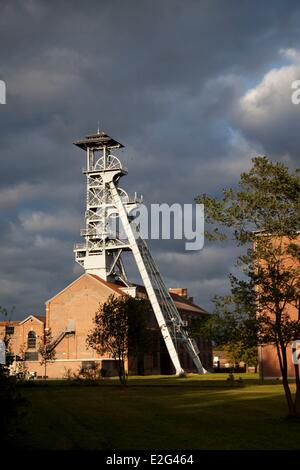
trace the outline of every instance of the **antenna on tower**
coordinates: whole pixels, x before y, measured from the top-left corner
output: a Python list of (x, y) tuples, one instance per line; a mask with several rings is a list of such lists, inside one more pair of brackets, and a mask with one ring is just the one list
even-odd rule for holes
[(99, 135), (100, 133), (100, 121), (98, 120), (97, 134)]

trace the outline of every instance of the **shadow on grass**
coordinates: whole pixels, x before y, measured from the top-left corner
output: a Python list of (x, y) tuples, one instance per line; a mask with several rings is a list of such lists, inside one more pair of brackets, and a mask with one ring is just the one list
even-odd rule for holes
[[(30, 413), (21, 426), (20, 441), (15, 445), (23, 449), (78, 449), (82, 450), (115, 449), (296, 449), (300, 447), (300, 427), (298, 423), (285, 421), (286, 407), (281, 386), (251, 386), (243, 388), (225, 387), (224, 383), (214, 389), (202, 385), (206, 380), (196, 380), (196, 384), (163, 386), (169, 378), (159, 378), (159, 385), (129, 385), (125, 390), (115, 385), (108, 387), (62, 387), (57, 384), (35, 386), (23, 391), (31, 402)], [(171, 378), (173, 382), (181, 379)], [(136, 382), (145, 382), (136, 378)]]
[[(229, 380), (229, 374), (212, 374), (201, 376), (195, 374), (191, 374), (186, 377), (162, 376), (132, 376), (128, 378), (127, 387), (175, 387), (218, 388), (230, 388), (256, 386), (261, 384), (256, 374), (249, 375), (237, 374), (234, 375), (234, 380)], [(120, 382), (115, 376), (111, 378), (105, 378), (98, 380), (71, 380), (67, 379), (63, 380), (33, 380), (20, 383), (20, 387), (30, 388), (35, 387), (79, 387), (83, 386), (94, 387), (120, 387)], [(279, 382), (273, 382), (275, 384)]]

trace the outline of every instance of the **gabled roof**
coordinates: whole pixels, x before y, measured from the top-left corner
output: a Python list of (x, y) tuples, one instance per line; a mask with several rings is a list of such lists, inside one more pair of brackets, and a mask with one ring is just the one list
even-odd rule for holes
[(26, 322), (30, 320), (36, 320), (41, 323), (45, 323), (45, 317), (42, 316), (30, 315), (23, 320), (19, 322), (20, 325), (25, 323)]
[(15, 321), (5, 320), (6, 321), (1, 321), (0, 324), (0, 326), (15, 326), (19, 324), (19, 321)]
[[(187, 312), (202, 314), (209, 314), (208, 312), (198, 305), (192, 301), (174, 293), (169, 292), (176, 306), (180, 310), (184, 310)], [(124, 295), (124, 292), (120, 288), (122, 284), (116, 283), (116, 284), (105, 281), (97, 275), (89, 274), (96, 279), (109, 287), (115, 291), (119, 294)], [(132, 285), (137, 288), (137, 291), (146, 295), (147, 295), (145, 287), (137, 284)]]
[[(170, 293), (171, 296), (176, 306), (179, 310), (183, 310), (187, 313), (205, 314), (208, 315), (208, 312), (206, 311), (201, 307), (195, 304), (190, 300), (176, 294), (172, 293)], [(138, 292), (147, 295), (145, 287), (141, 285), (136, 285)]]
[(52, 297), (46, 301), (46, 304), (53, 300), (59, 295), (63, 293), (65, 291), (71, 286), (77, 282), (82, 278), (87, 276), (91, 279), (93, 280), (101, 283), (118, 294), (120, 295), (124, 295), (124, 292), (121, 291), (116, 284), (111, 283), (104, 280), (98, 276), (93, 274), (87, 273), (83, 273), (80, 277), (76, 279)]
[[(124, 291), (121, 290), (121, 287), (125, 287), (118, 283), (114, 283), (108, 282), (103, 279), (99, 276), (94, 274), (87, 273), (83, 273), (80, 277), (76, 279), (71, 283), (47, 301), (46, 300), (46, 304), (50, 302), (83, 277), (86, 276), (105, 286), (111, 290), (119, 295), (124, 295)], [(170, 294), (173, 299), (176, 306), (179, 310), (183, 310), (187, 313), (203, 314), (207, 314), (209, 313), (199, 306), (195, 304), (190, 300), (176, 294), (170, 292)], [(134, 284), (138, 292), (143, 294), (147, 296), (146, 290), (144, 286), (136, 284)]]
[(119, 288), (117, 284), (111, 283), (104, 280), (99, 276), (92, 274), (88, 274), (100, 282), (108, 287), (113, 290), (120, 295), (124, 295), (124, 292)]
[(174, 293), (170, 293), (170, 294), (178, 308), (184, 310), (190, 310), (194, 311), (198, 313), (206, 314), (210, 314), (207, 311), (200, 306), (196, 304), (192, 301)]
[(41, 323), (45, 323), (45, 318), (44, 316), (36, 315), (30, 314), (32, 315), (27, 316), (25, 319), (17, 321), (9, 321), (11, 320), (2, 321), (0, 322), (0, 326), (15, 326), (20, 325), (24, 323), (29, 320), (36, 320)]

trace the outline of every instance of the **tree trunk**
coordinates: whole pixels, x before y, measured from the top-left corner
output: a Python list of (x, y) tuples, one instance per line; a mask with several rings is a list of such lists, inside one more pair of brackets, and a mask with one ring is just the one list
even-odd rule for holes
[(296, 383), (296, 389), (294, 405), (295, 410), (295, 414), (299, 417), (300, 417), (300, 383), (299, 368), (299, 364), (294, 364), (295, 373)]
[(288, 411), (288, 415), (292, 417), (296, 416), (294, 404), (290, 388), (288, 381), (288, 371), (287, 362), (286, 349), (285, 345), (282, 343), (280, 344), (276, 344), (277, 352), (279, 360), (280, 367), (282, 378), (282, 382), (284, 390), (287, 403)]
[(288, 408), (289, 416), (296, 416), (294, 404), (288, 381), (287, 376), (282, 376), (282, 380), (286, 398)]
[(118, 360), (118, 368), (117, 366), (119, 378), (121, 385), (126, 385), (126, 376), (125, 371), (124, 362), (123, 358), (119, 357)]

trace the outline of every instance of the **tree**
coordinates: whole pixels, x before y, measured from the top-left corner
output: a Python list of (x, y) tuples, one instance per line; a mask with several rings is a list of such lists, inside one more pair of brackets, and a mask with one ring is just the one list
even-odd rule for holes
[[(19, 420), (25, 413), (20, 410), (28, 405), (27, 400), (19, 393), (15, 377), (8, 376), (7, 366), (0, 364), (0, 407), (1, 411), (0, 416), (0, 432), (2, 445), (10, 445), (16, 433), (16, 426)], [(7, 316), (7, 310), (1, 307), (0, 308), (0, 315)]]
[(243, 362), (248, 366), (253, 366), (256, 368), (258, 364), (258, 351), (256, 334), (251, 337), (248, 331), (246, 338), (242, 339), (242, 321), (235, 315), (231, 312), (224, 309), (227, 297), (219, 298), (215, 297), (215, 312), (200, 319), (197, 318), (192, 320), (190, 334), (195, 338), (206, 338), (213, 342), (214, 346), (227, 352), (233, 367)]
[(148, 303), (143, 300), (138, 300), (128, 296), (122, 296), (118, 297), (110, 295), (106, 303), (100, 305), (94, 319), (94, 327), (90, 332), (87, 338), (87, 345), (95, 350), (100, 354), (104, 354), (109, 353), (116, 361), (119, 379), (121, 384), (125, 386), (127, 379), (127, 374), (125, 368), (125, 361), (130, 353), (135, 355), (146, 350), (149, 343), (149, 337), (147, 329), (147, 319), (149, 310)]
[(300, 392), (299, 365), (294, 363), (296, 380), (296, 395), (292, 395), (288, 380), (288, 364), (287, 351), (289, 343), (300, 338), (299, 298), (300, 286), (300, 247), (299, 240), (300, 218), (300, 180), (299, 169), (292, 174), (284, 163), (273, 163), (265, 156), (252, 159), (253, 165), (249, 172), (241, 174), (238, 189), (224, 190), (221, 199), (212, 198), (204, 194), (196, 198), (197, 202), (205, 204), (206, 220), (209, 225), (208, 238), (214, 240), (226, 240), (233, 239), (237, 245), (245, 248), (236, 263), (243, 274), (240, 278), (230, 273), (231, 295), (216, 298), (216, 316), (224, 321), (225, 330), (231, 339), (239, 341), (246, 346), (252, 347), (258, 344), (271, 344), (275, 346), (288, 408), (289, 416), (300, 416)]
[(1, 306), (0, 307), (0, 315), (3, 316), (7, 317), (8, 313), (7, 309)]
[(1, 408), (0, 419), (0, 430), (2, 445), (11, 444), (13, 447), (13, 439), (15, 436), (17, 431), (16, 427), (20, 419), (24, 416), (25, 412), (24, 410), (27, 405), (28, 407), (28, 401), (21, 395), (17, 386), (17, 381), (15, 377), (7, 376), (4, 368), (0, 364), (0, 404)]
[[(6, 362), (7, 360), (7, 355), (12, 353), (11, 344), (11, 337), (5, 330), (5, 333), (3, 339), (5, 345), (6, 355)], [(9, 316), (9, 320), (7, 320), (7, 326), (9, 326), (11, 321), (11, 320), (15, 307), (12, 307), (9, 313), (5, 307), (0, 306), (0, 315), (7, 317)]]
[(47, 365), (55, 360), (56, 354), (55, 348), (53, 346), (53, 338), (51, 333), (51, 329), (50, 328), (46, 330), (45, 330), (43, 338), (41, 343), (40, 343), (38, 351), (41, 357), (40, 364), (45, 367), (44, 368), (44, 379), (48, 378), (47, 377)]
[(27, 349), (27, 343), (25, 342), (20, 345), (18, 354), (15, 358), (15, 368), (18, 377), (21, 378), (25, 378), (27, 375), (28, 368), (26, 364), (25, 358), (25, 354)]
[(224, 345), (224, 350), (227, 351), (229, 358), (231, 362), (234, 366), (238, 366), (240, 362), (244, 362), (248, 366), (252, 366), (256, 368), (258, 363), (258, 350), (257, 345), (250, 347), (252, 346), (245, 347), (243, 341), (237, 341), (235, 342), (229, 342)]

